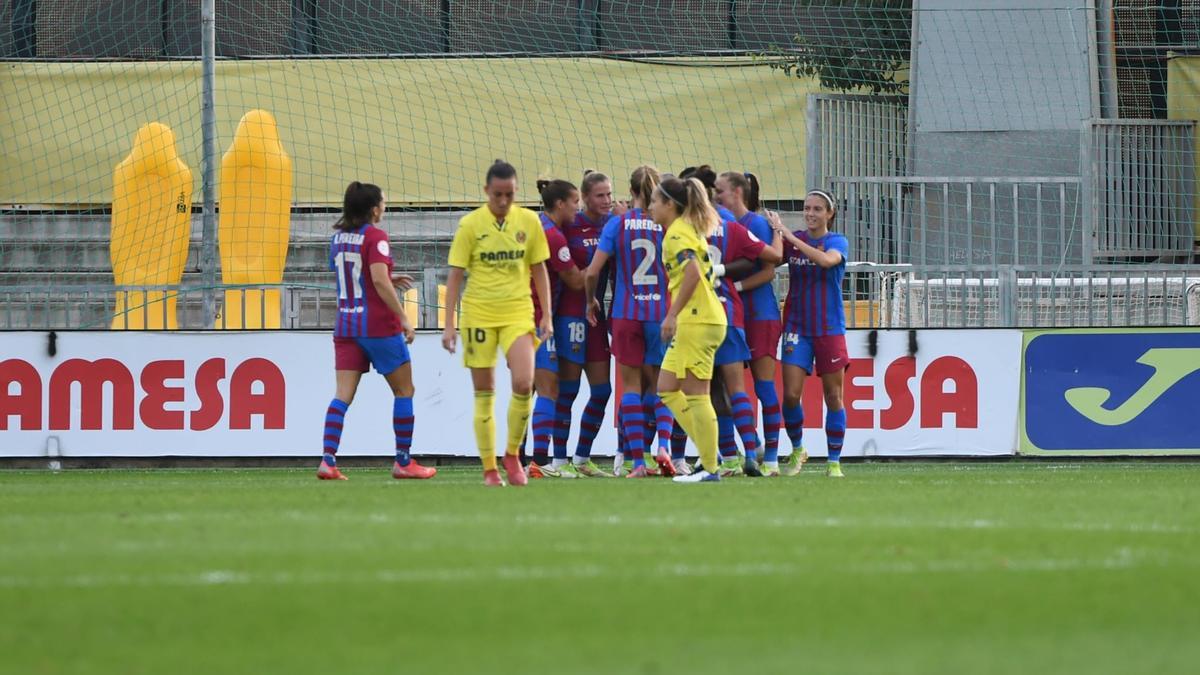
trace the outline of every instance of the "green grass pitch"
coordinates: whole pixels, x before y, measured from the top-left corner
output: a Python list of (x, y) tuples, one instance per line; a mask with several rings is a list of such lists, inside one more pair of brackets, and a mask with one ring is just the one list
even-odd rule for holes
[(660, 480), (535, 481), (525, 489), (484, 490), (476, 470), (448, 469), (431, 482), (393, 482), (383, 470), (350, 470), (347, 483), (318, 483), (310, 470), (0, 471), (0, 673), (598, 673), (1192, 673), (1200, 665), (1200, 463), (851, 463), (842, 482), (814, 473), (793, 479), (729, 480), (719, 485), (676, 485)]

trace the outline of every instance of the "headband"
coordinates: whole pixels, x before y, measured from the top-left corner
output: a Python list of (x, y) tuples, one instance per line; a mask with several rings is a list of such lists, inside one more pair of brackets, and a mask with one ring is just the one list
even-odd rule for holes
[(656, 191), (660, 192), (666, 197), (675, 203), (681, 208), (686, 208), (686, 205), (667, 192), (662, 186), (660, 182), (656, 188)]
[(836, 210), (836, 202), (830, 194), (822, 190), (815, 189), (809, 191), (806, 196), (818, 195), (825, 199), (831, 211)]

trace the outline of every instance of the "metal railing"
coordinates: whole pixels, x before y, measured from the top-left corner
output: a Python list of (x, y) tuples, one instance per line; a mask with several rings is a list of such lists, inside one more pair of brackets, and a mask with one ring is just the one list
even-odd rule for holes
[(905, 97), (892, 96), (838, 94), (809, 94), (807, 102), (806, 159), (807, 187), (829, 187), (828, 178), (835, 176), (901, 176), (907, 171), (908, 109)]
[(1073, 177), (919, 177), (890, 176), (835, 176), (828, 178), (839, 204), (837, 227), (849, 237), (851, 259), (886, 264), (993, 266), (1006, 265), (1060, 265), (1080, 262), (1083, 236), (1079, 212), (1080, 179)]
[[(1111, 120), (1103, 119), (1086, 121), (1083, 128), (1080, 159), (1085, 208), (1084, 221), (1091, 245), (1084, 253), (1099, 258), (1187, 255), (1191, 252), (1195, 235), (1194, 201), (1196, 190), (1195, 159), (1195, 120)], [(1084, 263), (1092, 259), (1085, 254)]]
[[(997, 268), (852, 262), (848, 264), (843, 289), (848, 328), (911, 328), (1200, 326), (1200, 265), (1078, 266), (1004, 266)], [(180, 330), (225, 329), (249, 325), (268, 325), (269, 304), (262, 290), (280, 290), (280, 329), (330, 330), (337, 316), (337, 292), (333, 286), (286, 284), (277, 286), (199, 287), (11, 287), (0, 289), (0, 330), (104, 329), (131, 326), (159, 329), (170, 324), (170, 308), (163, 298), (174, 298), (175, 327)], [(416, 280), (414, 292), (404, 300), (419, 328), (434, 329), (444, 325), (443, 268), (429, 268)], [(215, 317), (203, 315), (204, 291), (216, 290), (217, 306)], [(239, 316), (229, 316), (224, 310), (225, 292), (237, 294)], [(787, 269), (782, 267), (775, 282), (781, 302), (787, 296)], [(118, 314), (116, 298), (123, 293), (125, 309)]]
[(1080, 266), (1005, 266), (998, 269), (954, 266), (927, 267), (850, 263), (843, 286), (847, 323), (851, 328), (969, 328), (1002, 327), (1043, 328), (1157, 326), (1200, 326), (1200, 265), (1149, 265), (1110, 267)]

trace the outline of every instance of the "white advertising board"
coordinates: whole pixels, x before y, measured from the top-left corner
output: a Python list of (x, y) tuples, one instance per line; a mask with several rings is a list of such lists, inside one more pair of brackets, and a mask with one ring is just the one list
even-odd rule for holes
[[(0, 332), (0, 457), (37, 457), (53, 446), (64, 457), (245, 457), (317, 455), (320, 450), (325, 410), (333, 393), (332, 343), (328, 333), (292, 332), (202, 333), (65, 332), (58, 335), (56, 356), (49, 356), (45, 332)], [(846, 378), (848, 421), (845, 456), (1002, 455), (1015, 453), (1020, 375), (1021, 332), (1002, 331), (920, 331), (916, 359), (907, 357), (907, 332), (880, 332), (876, 358), (867, 357), (866, 334), (858, 331), (847, 336), (853, 362)], [(445, 353), (436, 334), (421, 334), (412, 346), (416, 421), (413, 452), (419, 455), (475, 455), (470, 379), (458, 356)], [(391, 395), (382, 377), (366, 374), (347, 417), (340, 455), (386, 456), (392, 453)], [(819, 381), (812, 377), (805, 395), (806, 419), (805, 446), (814, 457), (825, 454)], [(497, 442), (502, 448), (509, 381), (501, 364), (497, 376)], [(616, 446), (615, 425), (606, 423), (594, 446), (597, 455), (610, 455)], [(585, 384), (576, 402), (572, 446), (588, 390)], [(609, 403), (608, 420), (613, 418), (614, 402)]]

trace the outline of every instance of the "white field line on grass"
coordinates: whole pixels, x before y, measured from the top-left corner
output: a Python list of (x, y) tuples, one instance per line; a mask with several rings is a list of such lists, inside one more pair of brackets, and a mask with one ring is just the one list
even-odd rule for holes
[[(1181, 535), (1200, 534), (1200, 528), (1158, 522), (1132, 523), (1061, 521), (1050, 520), (1011, 522), (990, 518), (939, 519), (899, 517), (812, 516), (792, 514), (747, 518), (741, 515), (723, 517), (688, 513), (626, 516), (621, 514), (579, 515), (516, 514), (508, 515), (482, 513), (469, 515), (426, 513), (375, 512), (367, 514), (319, 510), (309, 511), (292, 509), (279, 512), (278, 517), (300, 523), (333, 522), (390, 526), (398, 524), (451, 526), (490, 525), (543, 527), (561, 526), (566, 527), (707, 527), (749, 529), (833, 529), (851, 528), (872, 529), (998, 530), (1059, 532), (1090, 532)], [(70, 515), (76, 524), (86, 523), (88, 519), (114, 519), (123, 524), (185, 524), (215, 521), (248, 521), (245, 511), (199, 511), (191, 512), (127, 513), (123, 515), (96, 513)], [(65, 518), (67, 514), (55, 513), (0, 514), (0, 525), (18, 526)]]
[[(202, 587), (207, 586), (276, 586), (330, 584), (361, 584), (461, 583), (483, 581), (534, 581), (602, 579), (620, 579), (630, 576), (629, 569), (595, 564), (554, 566), (529, 566), (387, 569), (372, 572), (288, 571), (257, 573), (223, 570), (154, 574), (86, 574), (57, 577), (35, 576), (0, 576), (0, 588)], [(1127, 570), (1168, 566), (1176, 563), (1160, 556), (1146, 556), (1128, 548), (1121, 548), (1108, 555), (1096, 558), (1042, 558), (982, 561), (961, 560), (889, 561), (849, 564), (840, 570), (847, 574), (890, 575), (1003, 572), (1025, 573)], [(806, 570), (806, 566), (793, 564), (752, 563), (725, 566), (678, 562), (660, 564), (648, 571), (651, 576), (670, 578), (727, 578), (731, 575), (790, 576)]]

